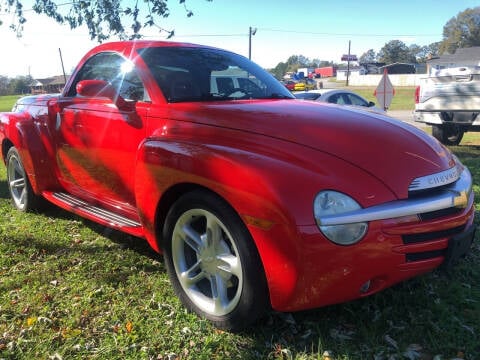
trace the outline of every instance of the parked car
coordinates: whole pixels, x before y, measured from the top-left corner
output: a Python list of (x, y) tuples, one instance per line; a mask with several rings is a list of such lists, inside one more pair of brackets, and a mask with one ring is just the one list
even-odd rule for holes
[(367, 100), (359, 95), (351, 91), (342, 89), (320, 89), (306, 92), (294, 93), (294, 94), (297, 99), (318, 101), (323, 102), (349, 106), (356, 107), (363, 109), (367, 108), (372, 111), (383, 114), (385, 113), (385, 111), (375, 106), (375, 103)]
[(297, 82), (294, 86), (294, 91), (302, 91), (311, 90), (316, 88), (316, 83), (314, 80), (307, 78), (308, 79), (303, 79)]
[(297, 81), (291, 80), (287, 80), (283, 82), (284, 85), (288, 90), (293, 91), (295, 87), (295, 86), (297, 83)]
[[(7, 184), (13, 204), (20, 211), (39, 210), (45, 200), (80, 216), (146, 240), (156, 252), (162, 253), (172, 286), (185, 306), (223, 329), (238, 330), (253, 323), (269, 309), (289, 312), (329, 305), (371, 295), (394, 284), (444, 265), (450, 267), (468, 252), (474, 236), (474, 197), (470, 172), (449, 150), (417, 128), (384, 116), (348, 111), (341, 107), (299, 101), (276, 79), (245, 57), (219, 49), (190, 44), (150, 41), (130, 41), (101, 44), (88, 52), (75, 69), (61, 94), (31, 96), (19, 99), (12, 112), (0, 114), (0, 150), (7, 169)], [(236, 81), (238, 88), (212, 87), (212, 78), (234, 74), (248, 74), (248, 82)]]

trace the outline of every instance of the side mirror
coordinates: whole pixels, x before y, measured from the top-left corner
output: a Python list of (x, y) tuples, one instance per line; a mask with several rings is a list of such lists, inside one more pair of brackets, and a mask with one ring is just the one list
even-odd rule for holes
[(375, 103), (371, 101), (368, 103), (368, 107), (374, 107), (375, 105)]
[(77, 94), (82, 96), (89, 97), (102, 97), (110, 99), (120, 110), (130, 111), (135, 110), (131, 103), (127, 102), (123, 97), (118, 94), (116, 90), (111, 84), (106, 81), (102, 80), (83, 80), (77, 83), (76, 88)]

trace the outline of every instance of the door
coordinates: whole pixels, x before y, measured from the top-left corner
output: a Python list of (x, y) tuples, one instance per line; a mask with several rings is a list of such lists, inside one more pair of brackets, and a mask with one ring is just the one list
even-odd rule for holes
[[(134, 174), (138, 147), (145, 137), (145, 126), (144, 121), (150, 105), (144, 86), (129, 62), (118, 54), (110, 53), (100, 53), (89, 59), (78, 73), (67, 95), (59, 100), (59, 112), (56, 119), (57, 151), (56, 159), (61, 182), (67, 191), (85, 200), (128, 213), (134, 211), (135, 205), (134, 187), (135, 179)], [(111, 84), (126, 101), (136, 105), (129, 111), (119, 109), (112, 100), (104, 97), (82, 97), (76, 93), (76, 84), (83, 80), (104, 80)]]

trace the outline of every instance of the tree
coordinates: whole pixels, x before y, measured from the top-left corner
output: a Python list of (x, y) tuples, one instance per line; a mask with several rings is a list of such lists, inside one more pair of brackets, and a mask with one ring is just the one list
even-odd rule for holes
[(281, 62), (277, 64), (276, 67), (270, 70), (273, 75), (278, 79), (282, 79), (285, 74), (286, 74), (288, 66), (286, 63), (282, 62)]
[(434, 56), (438, 56), (441, 43), (442, 42), (434, 42), (436, 43), (432, 43), (426, 46), (427, 52), (426, 50), (426, 55), (427, 59)]
[[(102, 1), (84, 0), (77, 0), (70, 2), (55, 0), (34, 0), (32, 8), (37, 14), (43, 14), (62, 24), (67, 24), (73, 29), (83, 25), (87, 26), (91, 39), (97, 39), (99, 43), (112, 36), (116, 36), (121, 39), (129, 39), (141, 38), (141, 30), (146, 27), (157, 27), (160, 32), (166, 32), (169, 38), (174, 35), (174, 30), (166, 30), (159, 26), (157, 22), (158, 18), (167, 18), (170, 13), (166, 0), (146, 0), (129, 2), (125, 1), (122, 7), (122, 0), (106, 0)], [(28, 21), (23, 6), (23, 0), (0, 0), (0, 9), (15, 15), (16, 21), (11, 24), (11, 28), (21, 34), (24, 24)], [(194, 13), (186, 7), (185, 0), (178, 0), (184, 7), (188, 18)]]
[(378, 56), (379, 61), (388, 64), (399, 62), (406, 63), (415, 63), (416, 61), (415, 57), (410, 52), (408, 47), (402, 41), (398, 40), (392, 40), (385, 44), (383, 48), (379, 51)]
[(10, 81), (9, 86), (8, 93), (11, 94), (22, 94), (29, 93), (30, 91), (30, 86), (33, 82), (33, 80), (31, 76), (18, 76)]
[(363, 64), (367, 63), (371, 63), (376, 62), (377, 56), (377, 55), (373, 49), (369, 49), (369, 50), (361, 55), (359, 59), (359, 63)]
[(417, 63), (425, 63), (427, 59), (428, 59), (433, 56), (437, 56), (440, 42), (436, 42), (425, 46), (421, 46), (414, 44), (410, 45), (409, 48), (412, 57), (415, 57)]
[(472, 9), (469, 8), (464, 11), (459, 13), (456, 17), (451, 18), (446, 24), (443, 29), (443, 40), (440, 45), (439, 52), (440, 54), (447, 53), (455, 54), (456, 49), (476, 46), (480, 46), (480, 7), (476, 7)]
[(8, 77), (0, 75), (0, 96), (7, 95), (8, 93), (8, 91), (10, 80)]

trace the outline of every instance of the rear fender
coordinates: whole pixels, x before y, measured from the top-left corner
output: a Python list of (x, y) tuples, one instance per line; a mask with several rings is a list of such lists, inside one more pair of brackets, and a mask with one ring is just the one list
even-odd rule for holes
[(35, 118), (28, 112), (11, 113), (5, 113), (1, 115), (0, 139), (2, 143), (2, 155), (5, 162), (6, 155), (10, 146), (16, 147), (20, 155), (26, 173), (29, 179), (35, 194), (40, 195), (43, 190), (55, 188), (58, 184), (55, 177), (54, 167), (52, 167), (53, 151), (51, 139), (46, 121), (48, 116), (46, 106), (43, 111), (38, 111), (37, 115), (40, 116)]

